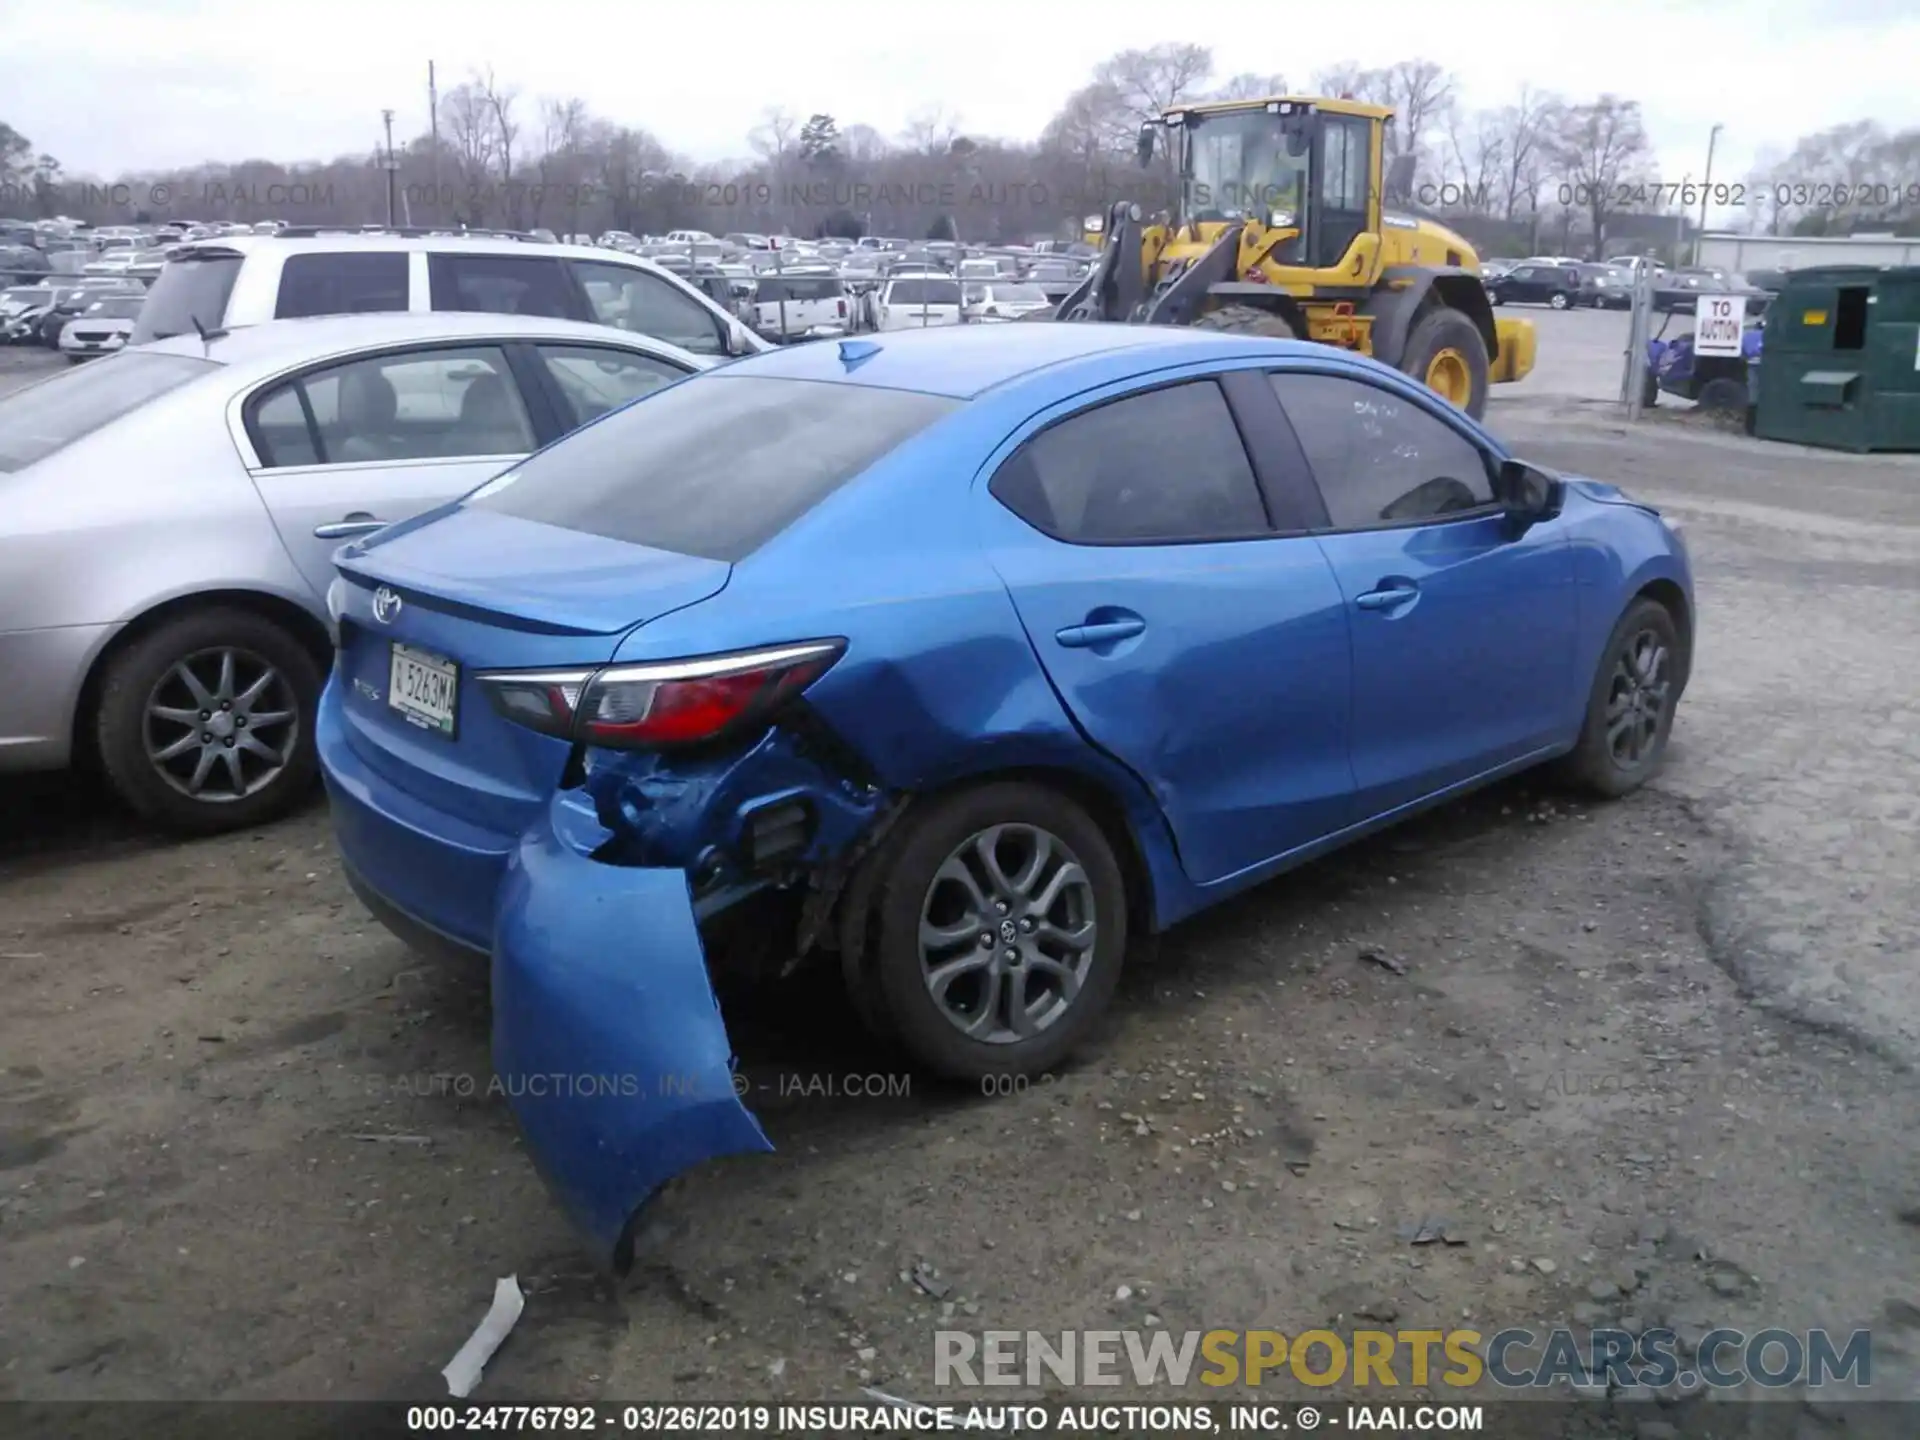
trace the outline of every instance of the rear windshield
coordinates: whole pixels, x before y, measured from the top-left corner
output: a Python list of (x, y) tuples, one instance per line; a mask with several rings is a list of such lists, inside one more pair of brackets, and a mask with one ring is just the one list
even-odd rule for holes
[(194, 332), (196, 319), (207, 332), (223, 328), (227, 303), (243, 262), (240, 255), (230, 250), (182, 256), (166, 263), (147, 293), (145, 306), (129, 340), (133, 344)]
[(188, 356), (124, 353), (82, 366), (0, 398), (0, 474), (20, 470), (128, 414), (144, 404), (219, 367), (216, 362)]
[(758, 282), (757, 301), (763, 304), (773, 304), (784, 300), (797, 302), (833, 299), (843, 295), (841, 280), (832, 276), (776, 276), (762, 275)]
[(714, 374), (679, 383), (635, 402), (551, 445), (474, 493), (466, 503), (524, 519), (683, 554), (734, 562), (753, 552), (871, 464), (961, 404), (950, 397), (840, 383)]
[(895, 305), (959, 305), (961, 301), (961, 288), (957, 281), (943, 280), (904, 279), (892, 282), (887, 303)]

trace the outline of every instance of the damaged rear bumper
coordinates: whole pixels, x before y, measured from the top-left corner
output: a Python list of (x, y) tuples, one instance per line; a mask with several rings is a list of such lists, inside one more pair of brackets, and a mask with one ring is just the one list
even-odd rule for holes
[(525, 834), (509, 864), (498, 898), (492, 967), (493, 1063), (537, 1167), (601, 1262), (618, 1272), (631, 1262), (633, 1221), (644, 1202), (672, 1177), (712, 1158), (773, 1148), (736, 1091), (731, 1048), (709, 976), (685, 870), (603, 864), (555, 831), (561, 801)]

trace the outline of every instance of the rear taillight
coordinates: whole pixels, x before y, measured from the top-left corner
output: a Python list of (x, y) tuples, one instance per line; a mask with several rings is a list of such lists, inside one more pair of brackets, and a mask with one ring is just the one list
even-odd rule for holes
[(542, 733), (596, 747), (622, 749), (672, 748), (707, 743), (768, 720), (780, 705), (800, 693), (829, 669), (844, 651), (844, 640), (821, 640), (685, 660), (612, 666), (596, 670), (492, 672), (477, 676), (496, 711), (505, 718)]
[(848, 312), (846, 301), (842, 299), (837, 302), (837, 313), (839, 317), (845, 318)]

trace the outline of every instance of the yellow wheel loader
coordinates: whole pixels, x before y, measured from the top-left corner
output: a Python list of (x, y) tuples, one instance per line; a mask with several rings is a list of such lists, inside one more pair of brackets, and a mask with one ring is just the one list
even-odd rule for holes
[(1057, 320), (1174, 324), (1309, 339), (1370, 355), (1416, 378), (1477, 419), (1483, 414), (1489, 384), (1521, 379), (1531, 370), (1537, 341), (1530, 321), (1494, 316), (1472, 247), (1433, 219), (1391, 210), (1382, 201), (1407, 194), (1412, 178), (1412, 157), (1399, 157), (1383, 178), (1383, 138), (1392, 110), (1347, 99), (1281, 98), (1183, 106), (1142, 127), (1138, 156), (1144, 169), (1159, 150), (1171, 157), (1180, 182), (1179, 208), (1144, 224), (1138, 204), (1116, 203), (1097, 229), (1103, 248), (1088, 275), (1051, 314)]

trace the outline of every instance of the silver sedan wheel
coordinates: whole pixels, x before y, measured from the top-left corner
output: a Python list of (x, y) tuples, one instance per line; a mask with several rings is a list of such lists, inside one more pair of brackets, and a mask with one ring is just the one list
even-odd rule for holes
[(292, 688), (277, 669), (254, 652), (234, 647), (222, 647), (190, 653), (166, 671), (148, 696), (143, 716), (146, 751), (158, 774), (174, 789), (197, 801), (224, 804), (259, 792), (280, 776), (291, 758), (299, 735), (299, 712)]
[(994, 1045), (1028, 1041), (1061, 1021), (1075, 1003), (1091, 968), (1099, 931), (1094, 889), (1078, 858), (1060, 838), (1037, 826), (1007, 823), (979, 831), (956, 847), (935, 873), (922, 904), (919, 933), (922, 974), (930, 996), (947, 1020), (969, 1038)]

